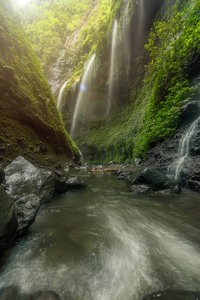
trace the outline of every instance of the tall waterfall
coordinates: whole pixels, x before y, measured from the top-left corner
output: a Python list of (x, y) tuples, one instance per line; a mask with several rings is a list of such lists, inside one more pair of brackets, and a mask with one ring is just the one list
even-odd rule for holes
[(143, 40), (144, 36), (144, 21), (145, 23), (144, 13), (145, 9), (144, 4), (144, 0), (139, 0), (139, 23), (137, 37), (137, 42), (136, 49), (137, 47), (136, 51), (138, 51), (139, 50)]
[(117, 35), (117, 27), (118, 25), (116, 19), (114, 25), (113, 29), (112, 38), (111, 55), (110, 76), (109, 74), (109, 88), (108, 97), (109, 97), (108, 101), (107, 114), (109, 114), (111, 109), (112, 103), (113, 92), (114, 84), (114, 75), (116, 70), (115, 66), (116, 62), (116, 53)]
[(180, 141), (178, 151), (178, 159), (174, 161), (172, 165), (170, 165), (167, 173), (175, 178), (173, 179), (180, 180), (180, 172), (183, 165), (190, 153), (190, 144), (192, 139), (197, 131), (200, 120), (200, 115), (190, 126), (187, 131), (183, 135)]
[(62, 86), (59, 92), (58, 98), (57, 101), (57, 107), (60, 113), (61, 111), (61, 106), (64, 94), (64, 91), (66, 86), (69, 81), (69, 80), (65, 82)]
[(123, 19), (122, 25), (123, 27), (123, 61), (125, 69), (127, 80), (129, 76), (130, 62), (130, 33), (129, 16), (129, 1), (125, 3)]
[(73, 116), (71, 128), (70, 133), (71, 138), (74, 134), (75, 129), (77, 122), (78, 115), (82, 102), (84, 95), (87, 89), (87, 85), (89, 84), (94, 65), (95, 59), (95, 54), (93, 54), (90, 58), (90, 59), (84, 71), (83, 77), (81, 83), (79, 87), (79, 91), (75, 107)]

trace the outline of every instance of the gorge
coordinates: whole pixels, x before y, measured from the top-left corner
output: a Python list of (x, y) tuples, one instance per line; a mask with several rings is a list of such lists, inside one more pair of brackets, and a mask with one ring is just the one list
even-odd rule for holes
[(101, 300), (200, 299), (199, 264), (200, 258), (199, 219), (200, 165), (200, 4), (198, 0), (45, 0), (31, 0), (19, 5), (15, 0), (0, 1), (0, 179), (0, 300)]

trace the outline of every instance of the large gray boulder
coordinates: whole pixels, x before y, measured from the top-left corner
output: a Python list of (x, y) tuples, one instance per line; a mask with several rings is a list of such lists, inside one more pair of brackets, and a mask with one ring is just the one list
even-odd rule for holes
[(181, 191), (180, 186), (176, 181), (170, 179), (170, 178), (163, 174), (155, 170), (153, 170), (149, 168), (140, 168), (133, 172), (129, 179), (131, 182), (130, 192), (141, 193), (145, 193), (150, 191), (170, 193), (178, 193)]
[(16, 232), (18, 224), (17, 220), (17, 216), (14, 203), (10, 196), (7, 194), (2, 186), (0, 186), (0, 255), (3, 251), (3, 250), (9, 247), (13, 241), (16, 235)]
[(61, 194), (66, 192), (71, 189), (77, 189), (86, 187), (85, 183), (81, 181), (76, 177), (69, 178), (64, 176), (62, 173), (58, 171), (53, 173), (53, 172), (36, 167), (22, 157), (19, 156), (8, 165), (5, 169), (5, 188), (8, 193), (15, 203), (17, 211), (18, 223), (17, 236), (23, 235), (34, 221), (38, 211), (42, 203), (50, 201), (55, 195)]
[(55, 185), (52, 172), (38, 168), (34, 166), (29, 162), (22, 157), (17, 157), (12, 163), (5, 168), (5, 187), (8, 193), (15, 202), (16, 207), (17, 211), (18, 221), (18, 226), (17, 235), (23, 235), (34, 221), (37, 213), (42, 203), (43, 202), (51, 200), (54, 194)]

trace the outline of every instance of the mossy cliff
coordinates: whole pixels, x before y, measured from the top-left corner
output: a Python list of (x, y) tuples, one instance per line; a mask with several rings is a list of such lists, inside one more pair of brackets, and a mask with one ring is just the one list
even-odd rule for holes
[[(95, 52), (95, 63), (87, 90), (82, 93), (80, 106), (77, 115), (73, 138), (81, 150), (86, 159), (96, 162), (107, 162), (112, 159), (116, 162), (133, 161), (137, 157), (144, 158), (149, 149), (173, 136), (180, 124), (181, 107), (192, 99), (196, 89), (191, 84), (192, 78), (195, 72), (198, 72), (200, 52), (199, 45), (200, 21), (199, 23), (200, 7), (199, 0), (140, 0), (101, 0), (89, 1), (84, 0), (76, 2), (74, 7), (75, 11), (79, 11), (79, 5), (86, 5), (87, 17), (74, 27), (70, 25), (70, 30), (63, 29), (62, 34), (65, 38), (65, 42), (62, 47), (62, 57), (60, 87), (66, 82), (65, 90), (59, 107), (67, 130), (71, 131), (74, 112), (77, 102), (79, 91), (79, 86), (83, 77), (84, 68)], [(31, 40), (37, 41), (36, 29), (43, 20), (33, 22), (23, 22)], [(111, 76), (111, 52), (113, 36), (113, 28), (117, 21), (117, 28), (115, 53), (112, 79)], [(53, 5), (63, 6), (62, 1), (56, 0)], [(46, 0), (46, 6), (50, 7), (50, 1)], [(45, 65), (45, 59), (40, 55), (41, 59)], [(59, 50), (57, 58), (61, 55)], [(53, 19), (53, 12), (50, 13)]]
[(0, 160), (2, 164), (6, 164), (11, 158), (21, 155), (36, 163), (44, 165), (49, 165), (57, 160), (75, 159), (79, 157), (79, 153), (77, 148), (66, 131), (60, 116), (56, 108), (56, 104), (51, 92), (50, 88), (40, 69), (39, 61), (36, 57), (24, 32), (19, 25), (19, 21), (13, 12), (9, 1), (0, 0), (0, 99)]
[[(179, 116), (183, 105), (192, 99), (195, 90), (190, 84), (193, 72), (194, 60), (199, 61), (199, 36), (200, 25), (199, 20), (200, 8), (199, 1), (192, 0), (188, 1), (181, 0), (167, 1), (143, 1), (145, 9), (141, 17), (141, 8), (136, 1), (98, 1), (98, 7), (88, 21), (87, 25), (81, 30), (79, 39), (71, 50), (66, 50), (66, 57), (73, 52), (73, 68), (68, 72), (69, 68), (66, 64), (66, 80), (70, 80), (65, 90), (65, 96), (63, 100), (62, 115), (68, 130), (70, 130), (72, 116), (78, 93), (78, 87), (85, 62), (89, 60), (92, 53), (96, 52), (95, 74), (90, 84), (90, 88), (83, 100), (83, 109), (79, 111), (79, 121), (77, 122), (74, 139), (89, 160), (105, 162), (112, 160), (116, 162), (132, 161), (137, 157), (144, 157), (149, 149), (159, 143), (172, 137), (180, 124)], [(116, 66), (113, 87), (112, 110), (108, 117), (104, 103), (108, 100), (110, 58), (112, 38), (112, 30), (115, 19), (118, 21), (118, 31), (116, 51)]]

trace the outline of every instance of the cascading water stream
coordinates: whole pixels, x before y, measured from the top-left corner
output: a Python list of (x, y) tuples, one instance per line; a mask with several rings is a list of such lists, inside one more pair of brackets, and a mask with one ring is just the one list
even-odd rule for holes
[(130, 33), (129, 16), (129, 1), (125, 3), (125, 7), (124, 11), (123, 20), (123, 56), (124, 65), (127, 78), (127, 80), (129, 76), (130, 60)]
[(84, 95), (84, 94), (90, 81), (92, 72), (93, 70), (95, 59), (95, 54), (93, 54), (90, 59), (85, 69), (81, 83), (79, 89), (79, 91), (75, 107), (73, 116), (71, 128), (70, 132), (70, 136), (73, 137), (75, 130), (77, 122), (78, 115), (82, 102)]
[(80, 191), (72, 191), (59, 196), (53, 201), (42, 206), (34, 224), (30, 227), (29, 234), (20, 239), (7, 254), (6, 259), (0, 259), (0, 289), (9, 285), (19, 286), (26, 293), (32, 293), (38, 290), (53, 290), (59, 294), (62, 300), (142, 300), (144, 296), (154, 291), (163, 290), (167, 288), (182, 290), (199, 290), (200, 284), (200, 208), (199, 195), (185, 191), (180, 195), (134, 195), (129, 193), (126, 185), (110, 175), (98, 176), (73, 171), (73, 176), (78, 176), (87, 183), (87, 189)]
[(140, 50), (140, 46), (141, 46), (144, 34), (144, 20), (145, 22), (144, 17), (144, 0), (139, 0), (139, 24), (138, 28), (137, 39), (136, 52), (137, 52), (139, 48)]
[(184, 162), (189, 155), (190, 149), (190, 145), (191, 139), (195, 133), (200, 121), (200, 115), (190, 126), (187, 131), (183, 135), (180, 141), (178, 151), (178, 158), (173, 164), (169, 166), (168, 171), (169, 176), (174, 177), (175, 180), (180, 180), (180, 174), (181, 168), (184, 163)]
[(69, 83), (69, 80), (65, 82), (62, 86), (59, 92), (57, 103), (57, 107), (59, 111), (60, 113), (61, 111), (61, 106), (64, 94), (65, 86), (66, 88), (68, 81)]
[(118, 24), (116, 20), (115, 21), (113, 29), (112, 37), (111, 54), (111, 63), (110, 67), (109, 84), (108, 99), (107, 114), (107, 116), (110, 112), (112, 105), (113, 99), (112, 101), (113, 95), (114, 81), (114, 77), (116, 69), (115, 65), (116, 63), (116, 54), (117, 36), (117, 28)]

